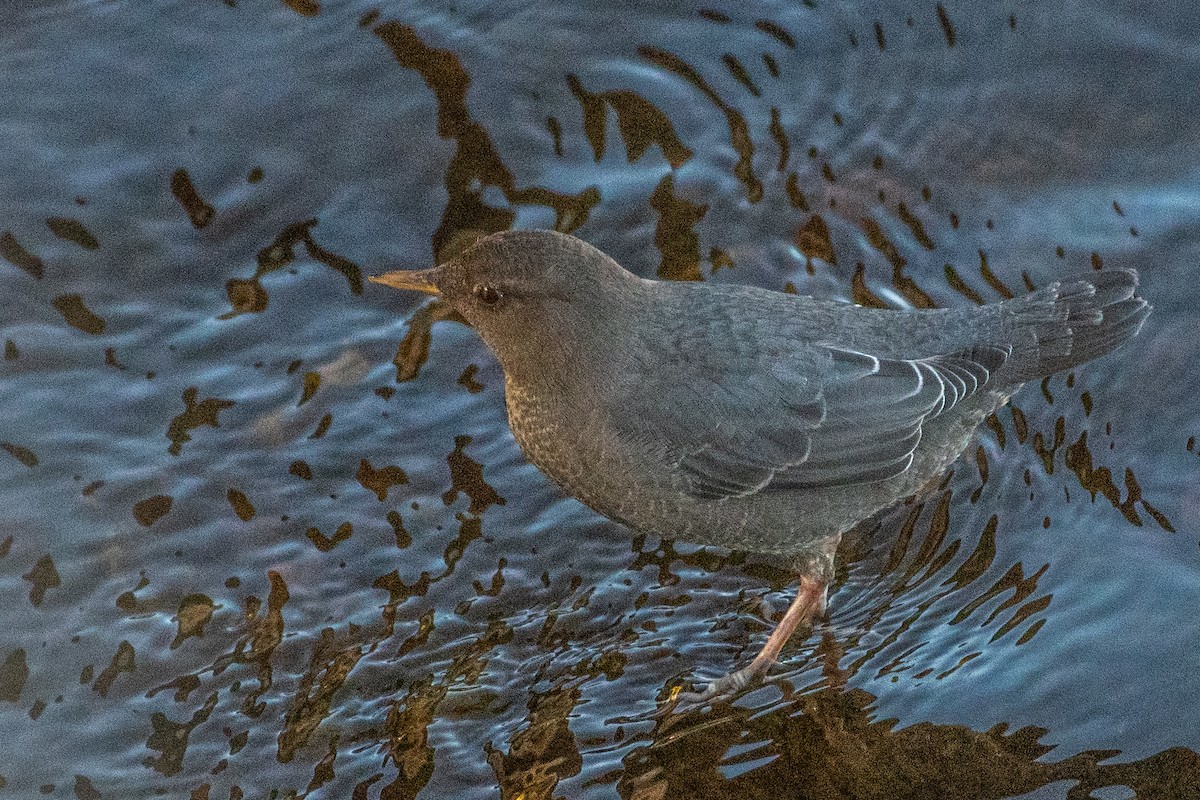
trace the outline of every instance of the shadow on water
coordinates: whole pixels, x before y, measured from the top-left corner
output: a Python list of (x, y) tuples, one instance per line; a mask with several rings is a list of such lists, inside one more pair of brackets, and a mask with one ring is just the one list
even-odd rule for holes
[[(900, 2), (639, 9), (326, 5), (228, 2), (130, 13), (71, 1), (26, 7), (0, 31), (6, 80), (0, 111), (12, 147), (0, 159), (0, 311), (4, 424), (0, 429), (0, 797), (504, 797), (851, 797), (1200, 797), (1196, 672), (1200, 418), (1187, 365), (1198, 356), (1194, 329), (1196, 60), (1174, 10)], [(843, 542), (828, 621), (791, 641), (769, 683), (706, 712), (651, 717), (679, 686), (748, 661), (792, 592), (791, 575), (763, 559), (629, 534), (561, 496), (521, 458), (503, 420), (502, 374), (448, 306), (371, 293), (362, 275), (450, 256), (486, 232), (533, 226), (577, 232), (647, 277), (749, 283), (880, 307), (988, 303), (1085, 270), (1137, 266), (1156, 315), (1124, 354), (1026, 388), (935, 487), (861, 525)]]

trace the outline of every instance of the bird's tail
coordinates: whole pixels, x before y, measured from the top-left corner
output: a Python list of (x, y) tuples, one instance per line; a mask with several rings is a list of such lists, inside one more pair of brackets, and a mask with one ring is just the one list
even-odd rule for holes
[(1008, 301), (999, 305), (1014, 344), (1014, 353), (1007, 365), (1006, 376), (1013, 384), (1039, 378), (1083, 363), (1113, 350), (1137, 334), (1151, 310), (1149, 303), (1137, 295), (1138, 275), (1133, 269), (1105, 269), (1087, 279), (1053, 283), (1024, 297)]

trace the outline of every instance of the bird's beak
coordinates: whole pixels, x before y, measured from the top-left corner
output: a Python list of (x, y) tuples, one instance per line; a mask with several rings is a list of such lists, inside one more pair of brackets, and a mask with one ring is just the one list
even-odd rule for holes
[(369, 277), (370, 281), (397, 289), (418, 291), (436, 295), (440, 293), (437, 283), (440, 276), (440, 270), (436, 268), (424, 270), (402, 270)]

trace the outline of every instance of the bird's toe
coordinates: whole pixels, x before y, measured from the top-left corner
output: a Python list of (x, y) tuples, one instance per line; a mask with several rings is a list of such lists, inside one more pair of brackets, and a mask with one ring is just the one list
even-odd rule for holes
[(732, 672), (710, 682), (700, 690), (685, 691), (681, 690), (672, 694), (670, 698), (654, 716), (665, 716), (671, 714), (698, 711), (709, 705), (733, 700), (737, 695), (761, 680), (764, 671), (752, 665)]

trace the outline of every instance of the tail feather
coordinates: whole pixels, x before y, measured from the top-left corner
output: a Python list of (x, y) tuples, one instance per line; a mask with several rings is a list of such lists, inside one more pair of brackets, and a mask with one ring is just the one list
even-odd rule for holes
[(1089, 279), (1052, 284), (1027, 296), (1001, 304), (1010, 334), (1015, 341), (1014, 356), (1006, 367), (1006, 377), (1013, 383), (1039, 378), (1080, 364), (1113, 350), (1137, 334), (1151, 310), (1151, 306), (1137, 294), (1138, 277), (1136, 271), (1128, 269), (1111, 269), (1098, 272)]

